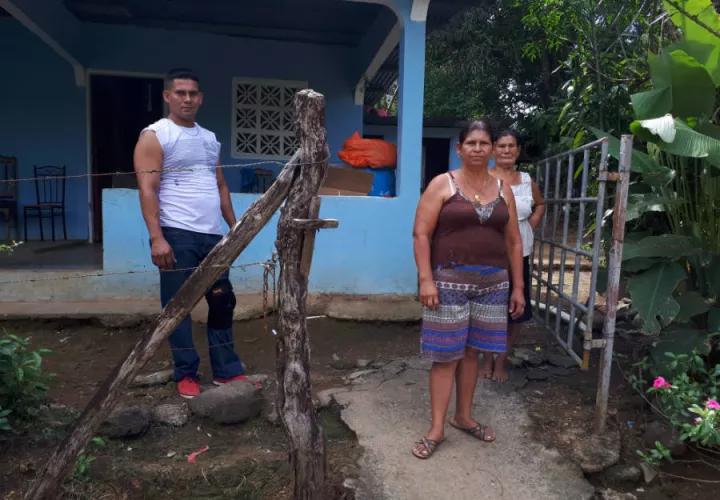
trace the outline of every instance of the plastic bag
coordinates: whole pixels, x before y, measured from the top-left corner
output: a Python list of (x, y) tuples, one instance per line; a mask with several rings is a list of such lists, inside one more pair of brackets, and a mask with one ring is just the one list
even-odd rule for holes
[(365, 167), (377, 168), (396, 167), (397, 159), (397, 147), (393, 144), (380, 139), (366, 139), (361, 137), (359, 132), (355, 132), (351, 137), (344, 142), (343, 146), (343, 150), (338, 152), (338, 157), (344, 162), (354, 167), (360, 168)]

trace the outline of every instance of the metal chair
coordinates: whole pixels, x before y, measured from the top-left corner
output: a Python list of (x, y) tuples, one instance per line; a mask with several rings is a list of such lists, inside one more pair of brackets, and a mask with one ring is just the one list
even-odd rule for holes
[(44, 240), (43, 219), (50, 218), (52, 230), (52, 240), (55, 241), (55, 218), (59, 215), (62, 219), (63, 236), (66, 241), (67, 239), (65, 206), (66, 166), (34, 166), (34, 170), (37, 204), (24, 206), (24, 223), (25, 239), (28, 239), (27, 222), (28, 218), (38, 218), (41, 240)]
[(5, 228), (6, 238), (10, 240), (10, 234), (11, 222), (14, 222), (15, 234), (17, 238), (19, 230), (17, 203), (17, 159), (13, 157), (0, 156), (0, 214), (5, 218)]

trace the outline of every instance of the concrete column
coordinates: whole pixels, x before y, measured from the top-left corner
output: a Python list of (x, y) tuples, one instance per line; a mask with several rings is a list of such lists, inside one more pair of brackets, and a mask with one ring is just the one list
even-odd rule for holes
[(424, 90), (426, 21), (412, 21), (409, 9), (403, 9), (403, 29), (400, 42), (398, 121), (398, 148), (397, 195), (403, 198), (406, 203), (419, 199), (421, 177)]

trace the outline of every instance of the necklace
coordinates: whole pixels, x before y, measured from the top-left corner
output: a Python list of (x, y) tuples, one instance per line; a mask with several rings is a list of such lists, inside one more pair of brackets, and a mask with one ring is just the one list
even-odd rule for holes
[[(475, 190), (474, 198), (477, 203), (480, 204), (480, 194), (484, 192), (487, 187), (490, 177), (490, 175), (488, 174), (483, 184), (483, 186), (479, 191)], [(464, 171), (463, 174), (464, 178), (465, 176), (466, 181), (471, 189), (473, 186), (468, 182), (469, 180), (466, 175)]]

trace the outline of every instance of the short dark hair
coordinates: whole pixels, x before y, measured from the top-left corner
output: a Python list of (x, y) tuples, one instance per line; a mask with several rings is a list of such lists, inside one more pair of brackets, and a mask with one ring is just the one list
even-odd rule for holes
[(186, 68), (175, 68), (167, 72), (164, 79), (166, 89), (170, 89), (175, 79), (192, 80), (200, 84), (200, 80), (198, 76), (195, 72), (190, 69)]
[(469, 120), (461, 130), (459, 134), (459, 140), (460, 144), (463, 144), (469, 135), (474, 131), (484, 131), (490, 136), (492, 143), (494, 141), (493, 131), (491, 125), (487, 121), (483, 120)]
[(497, 133), (493, 141), (496, 142), (500, 139), (504, 137), (513, 137), (515, 140), (517, 145), (520, 146), (522, 145), (521, 142), (522, 141), (519, 133), (512, 129), (509, 128), (501, 130), (499, 133)]

